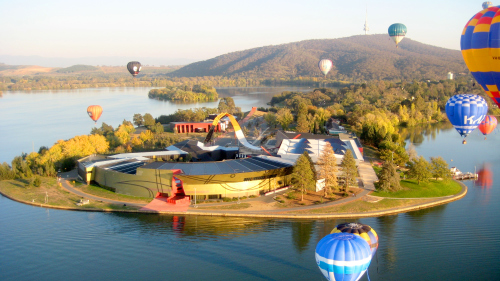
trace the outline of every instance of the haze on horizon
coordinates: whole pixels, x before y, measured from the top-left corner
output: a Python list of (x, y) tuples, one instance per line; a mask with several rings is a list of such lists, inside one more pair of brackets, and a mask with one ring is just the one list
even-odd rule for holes
[(110, 65), (124, 64), (130, 60), (139, 60), (145, 65), (183, 64), (212, 58), (223, 54), (252, 48), (306, 40), (339, 38), (364, 34), (363, 28), (367, 9), (368, 15), (369, 34), (387, 34), (388, 25), (398, 22), (404, 23), (408, 29), (407, 37), (423, 43), (445, 48), (458, 50), (462, 29), (470, 18), (481, 9), (482, 1), (432, 1), (388, 0), (351, 2), (338, 0), (288, 1), (279, 0), (271, 1), (254, 0), (233, 1), (223, 0), (205, 1), (195, 0), (190, 2), (149, 0), (139, 1), (103, 1), (22, 0), (18, 1), (0, 1), (0, 16), (2, 43), (0, 50), (0, 63), (21, 64), (43, 58), (46, 66), (67, 66), (75, 64)]

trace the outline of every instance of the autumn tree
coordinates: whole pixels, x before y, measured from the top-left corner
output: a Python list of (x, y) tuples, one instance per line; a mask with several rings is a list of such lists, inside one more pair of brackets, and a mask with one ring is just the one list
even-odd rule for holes
[(134, 114), (133, 118), (133, 122), (137, 127), (138, 125), (138, 127), (143, 125), (144, 121), (143, 116), (141, 114), (137, 113), (135, 114)]
[(156, 122), (155, 123), (155, 119), (154, 119), (151, 114), (147, 113), (143, 116), (144, 122), (145, 123), (143, 123), (145, 127), (149, 129), (153, 126), (154, 126)]
[(290, 109), (286, 108), (282, 108), (280, 109), (279, 109), (276, 115), (277, 117), (277, 122), (282, 126), (283, 130), (287, 131), (289, 126), (293, 121), (293, 116)]
[(409, 167), (408, 174), (410, 178), (414, 178), (418, 183), (419, 184), (423, 181), (427, 181), (432, 175), (431, 170), (431, 166), (427, 160), (422, 156), (420, 156), (420, 157), (414, 160), (409, 162), (408, 167)]
[(278, 123), (277, 121), (277, 117), (275, 113), (273, 112), (269, 112), (264, 115), (264, 119), (270, 128), (275, 128)]
[(320, 166), (318, 174), (318, 178), (325, 179), (324, 198), (328, 197), (332, 192), (332, 189), (337, 191), (338, 187), (338, 183), (336, 174), (338, 171), (337, 165), (337, 161), (332, 147), (330, 143), (326, 141), (323, 151), (318, 160), (318, 165)]
[(309, 190), (314, 190), (315, 186), (315, 181), (313, 172), (312, 172), (310, 163), (306, 156), (303, 154), (299, 156), (293, 170), (292, 177), (293, 185), (294, 189), (295, 189), (301, 193), (301, 201), (303, 201), (303, 195)]
[(448, 164), (442, 157), (431, 157), (431, 166), (432, 176), (436, 178), (436, 181), (439, 177), (440, 178), (446, 181), (447, 180), (451, 178), (450, 171)]

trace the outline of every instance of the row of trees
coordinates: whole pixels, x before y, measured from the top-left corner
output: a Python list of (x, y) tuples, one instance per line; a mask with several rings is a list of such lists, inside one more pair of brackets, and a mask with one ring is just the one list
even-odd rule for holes
[(187, 85), (184, 85), (179, 87), (172, 86), (168, 86), (164, 88), (160, 89), (154, 89), (150, 90), (148, 96), (153, 99), (166, 100), (187, 102), (208, 101), (213, 101), (218, 100), (218, 95), (216, 90), (212, 86), (202, 85), (195, 85), (191, 86)]
[(301, 202), (303, 199), (303, 195), (309, 191), (315, 191), (317, 179), (325, 179), (324, 197), (328, 198), (332, 196), (334, 192), (343, 191), (346, 195), (349, 191), (349, 185), (356, 185), (356, 177), (358, 177), (358, 173), (355, 160), (350, 150), (347, 150), (341, 162), (340, 167), (342, 174), (344, 184), (341, 187), (337, 175), (339, 168), (337, 165), (337, 161), (332, 146), (327, 142), (323, 151), (318, 160), (319, 170), (317, 174), (313, 163), (307, 151), (300, 155), (293, 170), (292, 177), (293, 186), (301, 195)]

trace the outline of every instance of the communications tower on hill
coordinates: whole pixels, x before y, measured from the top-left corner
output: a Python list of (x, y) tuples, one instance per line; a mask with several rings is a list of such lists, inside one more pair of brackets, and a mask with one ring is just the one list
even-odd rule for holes
[(368, 30), (369, 32), (369, 27), (367, 21), (367, 8), (366, 10), (365, 22), (364, 27), (365, 35), (367, 35)]

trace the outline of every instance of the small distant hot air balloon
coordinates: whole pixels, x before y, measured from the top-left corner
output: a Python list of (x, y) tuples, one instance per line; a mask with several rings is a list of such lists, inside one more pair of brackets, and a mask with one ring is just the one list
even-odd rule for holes
[(316, 247), (315, 254), (315, 258), (318, 266), (323, 275), (329, 280), (358, 281), (369, 267), (372, 257), (370, 247), (366, 241), (359, 236), (348, 233), (334, 233), (326, 236), (319, 241)]
[(100, 117), (103, 111), (101, 106), (97, 105), (92, 105), (87, 108), (87, 112), (90, 118), (97, 123), (97, 121)]
[(489, 7), (493, 6), (493, 3), (491, 1), (487, 1), (482, 3), (482, 8), (485, 9), (489, 8)]
[(481, 123), (487, 114), (488, 108), (486, 101), (481, 96), (470, 94), (459, 94), (451, 97), (447, 102), (445, 108), (446, 113), (449, 120), (462, 137), (466, 137)]
[(128, 70), (134, 77), (138, 75), (141, 70), (142, 67), (140, 62), (136, 61), (132, 61), (127, 64), (127, 68)]
[(394, 23), (396, 24), (392, 24), (388, 29), (388, 32), (389, 36), (393, 39), (396, 44), (396, 47), (398, 47), (399, 42), (404, 38), (407, 32), (407, 29), (405, 25), (401, 23)]
[(328, 59), (323, 59), (319, 61), (318, 66), (320, 70), (325, 76), (325, 78), (327, 74), (331, 69), (333, 65), (332, 61)]
[(344, 223), (336, 226), (331, 232), (331, 234), (336, 233), (350, 233), (358, 235), (366, 241), (370, 246), (371, 251), (373, 256), (378, 248), (378, 236), (376, 232), (369, 226), (365, 224), (357, 223)]
[(489, 115), (488, 114), (480, 124), (479, 124), (478, 128), (486, 137), (486, 135), (491, 133), (496, 128), (497, 124), (497, 119), (493, 116)]
[(460, 45), (463, 58), (469, 70), (473, 76), (490, 98), (494, 101), (497, 106), (500, 106), (500, 54), (499, 50), (500, 34), (499, 30), (500, 26), (500, 18), (499, 7), (492, 6), (477, 13), (467, 22), (462, 32)]

